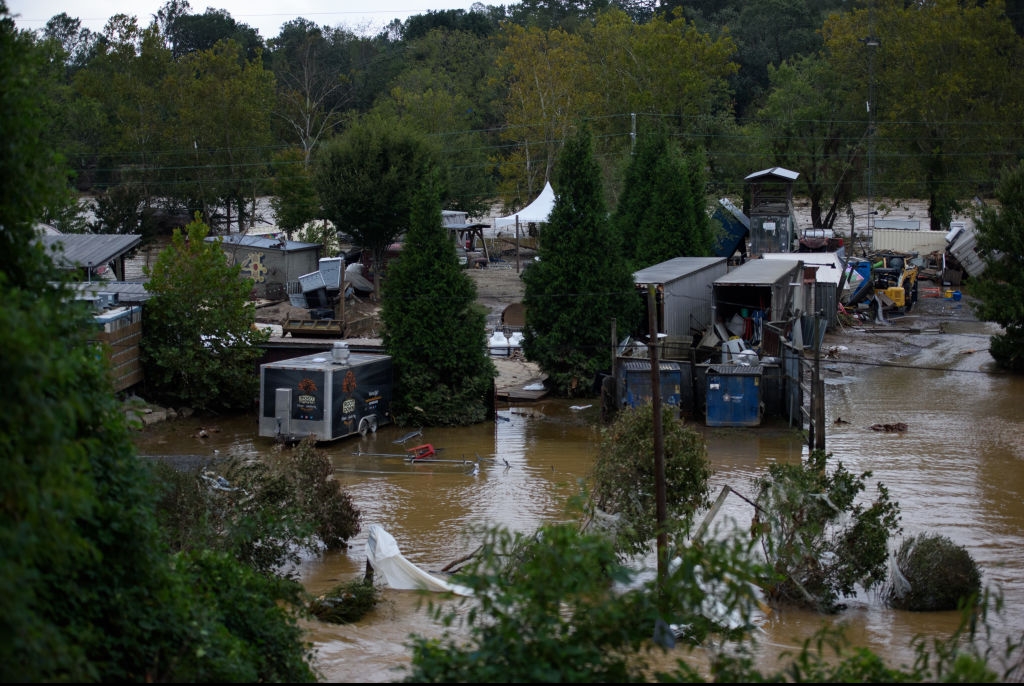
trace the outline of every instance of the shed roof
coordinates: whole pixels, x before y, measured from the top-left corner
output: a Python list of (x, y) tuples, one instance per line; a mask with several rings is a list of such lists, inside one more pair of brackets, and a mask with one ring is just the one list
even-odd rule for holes
[(208, 236), (204, 240), (211, 243), (221, 239), (224, 246), (249, 247), (265, 250), (280, 250), (284, 252), (296, 252), (320, 248), (320, 244), (295, 241), (259, 236), (235, 234), (220, 236)]
[(715, 265), (727, 263), (727, 257), (677, 257), (640, 270), (633, 273), (634, 283), (638, 285), (645, 284), (660, 284), (676, 280), (693, 274)]
[(792, 263), (799, 261), (803, 262), (804, 267), (817, 267), (816, 280), (820, 283), (828, 283), (839, 284), (844, 271), (844, 263), (837, 253), (833, 252), (809, 253), (766, 253), (762, 255), (762, 259), (786, 261)]
[(64, 268), (71, 269), (79, 267), (93, 269), (107, 264), (131, 251), (141, 244), (141, 235), (91, 234), (60, 234), (58, 235), (43, 235), (36, 237), (46, 248), (48, 253), (55, 249), (59, 250), (55, 257), (57, 263)]
[(745, 181), (770, 180), (790, 182), (795, 181), (798, 177), (800, 173), (780, 167), (774, 167), (767, 169), (752, 173), (745, 177)]
[(143, 281), (102, 281), (74, 283), (71, 287), (81, 294), (94, 296), (100, 293), (115, 293), (119, 303), (142, 303), (151, 298), (152, 294), (147, 290)]
[(800, 265), (795, 261), (754, 259), (748, 261), (732, 270), (725, 275), (715, 280), (714, 285), (738, 286), (749, 285), (772, 285), (789, 278), (791, 274), (798, 271)]

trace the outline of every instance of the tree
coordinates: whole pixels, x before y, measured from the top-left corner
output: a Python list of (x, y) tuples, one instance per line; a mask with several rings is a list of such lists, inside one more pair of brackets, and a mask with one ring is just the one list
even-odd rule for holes
[(166, 144), (177, 161), (167, 176), (174, 182), (168, 188), (172, 196), (183, 200), (185, 207), (201, 207), (206, 221), (212, 223), (215, 216), (212, 208), (223, 207), (226, 212), (222, 224), (229, 231), (236, 208), (239, 231), (246, 229), (246, 219), (253, 220), (251, 208), (267, 174), (270, 158), (270, 127), (275, 85), (273, 74), (264, 69), (261, 57), (243, 59), (238, 43), (224, 40), (210, 49), (190, 52), (178, 61), (164, 85), (163, 104), (172, 115), (165, 122)]
[[(532, 535), (516, 534), (497, 528), (486, 531), (481, 549), (466, 571), (457, 574), (458, 583), (473, 590), (473, 598), (436, 615), (447, 628), (464, 618), (469, 634), (447, 630), (439, 640), (413, 636), (413, 662), (406, 682), (452, 683), (540, 682), (553, 683), (636, 683), (650, 681), (649, 659), (676, 645), (673, 627), (688, 626), (704, 637), (713, 625), (705, 608), (707, 589), (714, 588), (716, 600), (735, 614), (740, 624), (746, 626), (756, 604), (751, 585), (741, 580), (755, 568), (733, 544), (710, 541), (705, 547), (681, 549), (675, 569), (657, 593), (653, 581), (641, 582), (638, 571), (620, 562), (610, 539), (600, 534), (580, 533), (571, 522), (544, 526)], [(671, 678), (691, 682), (699, 674), (682, 662)], [(703, 586), (693, 583), (695, 568), (704, 564)]]
[(473, 216), (489, 215), (496, 182), (496, 164), (492, 156), (493, 131), (501, 126), (499, 85), (494, 76), (497, 42), (491, 38), (467, 31), (435, 29), (413, 41), (407, 37), (403, 70), (391, 80), (389, 92), (376, 100), (373, 111), (382, 115), (395, 117), (412, 125), (418, 125), (429, 135), (439, 141), (449, 169), (449, 193), (445, 208), (464, 211)]
[[(645, 403), (639, 407), (623, 409), (610, 427), (602, 430), (602, 438), (598, 454), (590, 476), (592, 502), (602, 512), (619, 516), (621, 520), (616, 528), (616, 550), (624, 554), (639, 555), (650, 551), (652, 541), (658, 536), (656, 509), (656, 478), (654, 462), (653, 404)], [(662, 416), (666, 501), (667, 505), (666, 518), (672, 529), (665, 534), (680, 536), (675, 545), (681, 545), (691, 526), (696, 513), (707, 507), (711, 470), (703, 437), (674, 416), (670, 406), (662, 406)]]
[(899, 531), (899, 506), (890, 499), (886, 486), (878, 484), (878, 495), (867, 507), (856, 501), (871, 474), (866, 472), (858, 476), (848, 472), (840, 461), (829, 473), (826, 466), (828, 455), (822, 450), (812, 452), (806, 464), (795, 465), (773, 464), (766, 475), (757, 479), (757, 511), (752, 529), (760, 540), (773, 575), (764, 582), (768, 597), (831, 612), (843, 609), (837, 599), (854, 595), (857, 585), (868, 591), (885, 581), (888, 569), (890, 536)]
[(768, 69), (772, 87), (757, 115), (757, 121), (748, 128), (755, 142), (752, 147), (758, 151), (766, 166), (782, 165), (800, 172), (799, 183), (804, 187), (811, 206), (811, 218), (814, 228), (833, 228), (842, 208), (850, 204), (857, 175), (866, 165), (864, 158), (870, 132), (866, 124), (857, 119), (862, 117), (859, 100), (856, 109), (851, 108), (852, 99), (842, 96), (845, 88), (828, 61), (818, 56), (809, 56), (792, 60)]
[(0, 4), (0, 128), (5, 133), (5, 154), (0, 155), (0, 175), (19, 182), (0, 188), (0, 363), (6, 391), (0, 401), (0, 601), (0, 680), (12, 683), (162, 681), (314, 681), (314, 676), (293, 610), (300, 587), (252, 573), (227, 556), (211, 554), (180, 558), (169, 555), (156, 530), (151, 474), (135, 453), (123, 410), (110, 385), (107, 364), (89, 339), (95, 324), (91, 312), (77, 304), (70, 289), (58, 283), (60, 272), (34, 242), (34, 224), (51, 200), (62, 195), (67, 174), (43, 132), (49, 125), (36, 81), (46, 55), (35, 48), (29, 35), (17, 31), (4, 3)]
[(700, 150), (685, 156), (671, 143), (665, 131), (660, 129), (650, 135), (641, 137), (636, 154), (629, 158), (622, 195), (612, 220), (625, 246), (624, 251), (634, 269), (641, 269), (679, 256), (708, 256), (712, 250), (714, 236), (706, 205), (705, 157)]
[(368, 117), (351, 125), (343, 134), (322, 147), (315, 161), (314, 178), (326, 218), (333, 222), (338, 231), (351, 235), (356, 243), (372, 254), (375, 295), (380, 298), (380, 284), (385, 268), (385, 256), (388, 249), (409, 227), (413, 195), (433, 172), (440, 169), (439, 150), (422, 134), (408, 126), (392, 120)]
[(147, 389), (167, 402), (189, 405), (199, 410), (251, 409), (257, 392), (258, 376), (254, 373), (260, 353), (258, 346), (268, 336), (254, 328), (254, 312), (249, 302), (252, 286), (251, 280), (240, 278), (240, 265), (228, 265), (219, 241), (205, 242), (209, 229), (198, 217), (183, 230), (175, 230), (171, 245), (160, 254), (152, 268), (147, 269), (147, 290), (152, 294), (144, 311), (144, 333), (141, 346)]
[(885, 2), (875, 6), (831, 15), (822, 27), (828, 58), (850, 99), (866, 103), (872, 90), (878, 95), (874, 100), (878, 157), (877, 184), (885, 189), (884, 197), (927, 197), (932, 230), (947, 230), (950, 218), (981, 188), (986, 188), (1013, 156), (1024, 115), (1024, 44), (1014, 31), (1002, 2), (936, 0), (922, 3)]
[(356, 37), (348, 32), (318, 27), (305, 19), (298, 19), (284, 24), (278, 37), (270, 40), (270, 57), (277, 84), (277, 103), (273, 112), (284, 127), (284, 136), (296, 140), (303, 152), (303, 164), (309, 165), (315, 148), (343, 122), (343, 108), (350, 105), (358, 78), (350, 57), (343, 49), (345, 45), (356, 41)]
[[(440, 638), (411, 637), (412, 661), (405, 683), (493, 683), (497, 682), (602, 683), (680, 682), (687, 683), (871, 683), (922, 682), (985, 683), (1019, 678), (1019, 659), (999, 673), (994, 666), (1002, 656), (1017, 656), (1024, 643), (1019, 639), (1000, 646), (986, 633), (992, 629), (985, 612), (972, 607), (961, 614), (961, 626), (944, 639), (913, 641), (916, 658), (912, 667), (887, 665), (870, 650), (851, 643), (840, 629), (823, 628), (795, 654), (783, 653), (774, 669), (762, 672), (755, 668), (757, 598), (750, 580), (764, 571), (753, 561), (749, 544), (737, 536), (725, 540), (711, 539), (679, 550), (669, 577), (661, 585), (639, 579), (638, 570), (625, 566), (616, 556), (609, 539), (596, 534), (582, 534), (570, 524), (553, 524), (528, 535), (495, 528), (487, 531), (479, 554), (452, 581), (473, 590), (473, 595), (445, 608), (434, 607), (434, 615), (443, 628)], [(668, 648), (672, 648), (672, 669), (659, 671), (652, 661), (665, 662)], [(726, 616), (733, 631), (713, 619)]]
[(1004, 173), (997, 189), (998, 206), (984, 206), (976, 222), (977, 251), (983, 256), (986, 267), (979, 276), (971, 281), (971, 291), (980, 301), (976, 307), (977, 315), (983, 320), (997, 322), (1004, 330), (991, 338), (990, 353), (1000, 367), (1015, 372), (1024, 372), (1024, 277), (1024, 163)]
[(613, 321), (624, 331), (632, 330), (638, 316), (640, 304), (629, 268), (607, 215), (599, 169), (593, 155), (589, 130), (582, 126), (574, 138), (567, 143), (559, 159), (555, 202), (547, 224), (541, 229), (537, 262), (523, 272), (526, 317), (523, 344), (527, 358), (538, 363), (548, 377), (548, 384), (556, 394), (567, 397), (593, 397), (597, 373), (611, 368), (612, 350), (609, 340)]
[(291, 148), (278, 153), (273, 157), (274, 173), (274, 194), (270, 202), (275, 214), (276, 224), (291, 239), (295, 232), (303, 228), (310, 222), (320, 217), (322, 213), (319, 199), (314, 186), (312, 171), (305, 163), (303, 152), (297, 148)]
[[(458, 425), (480, 422), (487, 416), (495, 369), (487, 354), (485, 325), (486, 313), (477, 306), (475, 286), (457, 262), (454, 242), (441, 221), (440, 192), (436, 179), (431, 178), (422, 185), (413, 203), (410, 227), (404, 241), (402, 255), (391, 267), (383, 295), (382, 309), (384, 348), (393, 358), (396, 379), (392, 407), (393, 415), (397, 424)], [(438, 335), (439, 322), (444, 322), (443, 335)]]

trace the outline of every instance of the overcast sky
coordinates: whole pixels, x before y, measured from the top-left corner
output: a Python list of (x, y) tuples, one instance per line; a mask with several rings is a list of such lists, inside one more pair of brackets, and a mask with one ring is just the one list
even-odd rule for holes
[[(302, 17), (318, 25), (336, 26), (343, 25), (356, 33), (373, 32), (368, 30), (381, 28), (395, 19), (404, 19), (412, 15), (447, 9), (470, 9), (473, 0), (298, 0), (291, 2), (266, 0), (190, 0), (191, 14), (203, 14), (208, 7), (226, 10), (235, 20), (256, 29), (264, 39), (277, 37), (283, 23)], [(63, 12), (82, 21), (83, 27), (99, 32), (110, 17), (117, 14), (125, 14), (137, 17), (141, 26), (147, 26), (159, 9), (166, 4), (166, 0), (36, 0), (7, 0), (7, 6), (18, 28), (29, 30), (42, 29), (50, 18)], [(484, 4), (508, 4), (504, 3), (485, 2)]]

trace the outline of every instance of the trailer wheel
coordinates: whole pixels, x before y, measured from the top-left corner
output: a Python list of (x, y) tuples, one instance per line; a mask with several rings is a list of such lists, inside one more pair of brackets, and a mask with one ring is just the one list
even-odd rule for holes
[(369, 418), (365, 417), (359, 421), (358, 431), (361, 436), (365, 437), (371, 430)]

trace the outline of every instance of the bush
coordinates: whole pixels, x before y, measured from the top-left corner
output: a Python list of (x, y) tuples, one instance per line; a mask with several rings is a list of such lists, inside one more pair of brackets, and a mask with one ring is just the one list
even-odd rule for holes
[(956, 609), (967, 599), (977, 598), (981, 590), (981, 572), (967, 550), (946, 537), (938, 534), (921, 534), (905, 539), (895, 557), (895, 576), (886, 595), (890, 605), (894, 608), (915, 611), (944, 611)]
[(321, 621), (339, 624), (351, 623), (360, 620), (376, 607), (380, 599), (380, 591), (373, 583), (363, 579), (356, 579), (343, 584), (339, 585), (310, 602), (309, 607), (311, 614)]

